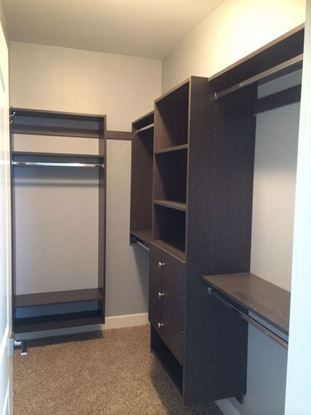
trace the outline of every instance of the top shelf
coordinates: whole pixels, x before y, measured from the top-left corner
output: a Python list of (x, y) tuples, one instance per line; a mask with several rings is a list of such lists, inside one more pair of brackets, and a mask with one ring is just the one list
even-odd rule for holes
[(203, 277), (208, 284), (233, 301), (243, 308), (256, 314), (261, 318), (288, 336), (289, 328), (290, 293), (283, 289), (250, 273), (238, 273), (236, 274), (226, 274), (211, 276), (207, 276)]
[(106, 156), (98, 154), (86, 154), (58, 153), (39, 152), (23, 151), (13, 151), (12, 154), (15, 158), (15, 156), (22, 157), (22, 156), (39, 157), (45, 157), (62, 158), (87, 159), (102, 159)]
[(135, 130), (136, 135), (137, 134), (153, 130), (154, 129), (154, 125), (153, 123), (149, 125), (148, 125), (137, 130)]
[(146, 129), (149, 129), (153, 127), (154, 119), (154, 111), (151, 111), (133, 122), (132, 125), (133, 131), (137, 133)]
[(11, 108), (11, 128), (13, 133), (18, 134), (43, 135), (56, 136), (77, 137), (92, 138), (99, 139), (104, 138), (106, 130), (106, 117), (93, 115), (69, 113), (28, 109), (16, 108)]

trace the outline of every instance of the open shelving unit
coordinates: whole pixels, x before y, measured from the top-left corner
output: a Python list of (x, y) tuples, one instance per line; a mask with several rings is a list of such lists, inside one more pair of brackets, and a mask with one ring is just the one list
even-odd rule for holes
[(152, 237), (152, 195), (153, 161), (154, 129), (154, 113), (150, 112), (132, 123), (132, 131), (133, 135), (132, 146), (132, 163), (131, 186), (131, 203), (130, 226), (130, 243), (139, 242), (148, 247)]
[[(24, 294), (17, 294), (16, 247), (16, 221), (13, 220), (12, 230), (13, 272), (13, 329), (16, 334), (21, 334), (29, 332), (104, 323), (105, 319), (105, 227), (106, 191), (105, 156), (106, 152), (106, 116), (92, 115), (19, 108), (11, 108), (11, 133), (12, 189), (14, 189), (16, 168), (44, 168), (52, 169), (60, 167), (65, 169), (73, 167), (78, 168), (84, 167), (98, 169), (96, 174), (98, 186), (98, 286), (78, 290), (70, 289), (63, 291), (31, 292)], [(92, 148), (94, 152), (76, 152), (84, 137), (89, 144), (85, 147)], [(14, 218), (16, 201), (12, 190), (12, 217)], [(47, 151), (37, 150), (45, 146)], [(24, 274), (21, 268), (19, 277)], [(70, 148), (74, 148), (74, 152), (70, 152)]]
[[(258, 99), (258, 85), (302, 68), (304, 29), (299, 27), (209, 79), (192, 77), (155, 101), (154, 129), (153, 226), (152, 241), (150, 245), (150, 280), (149, 317), (151, 324), (151, 348), (182, 393), (185, 405), (203, 405), (211, 401), (234, 397), (240, 398), (246, 393), (247, 375), (248, 324), (253, 324), (285, 347), (288, 330), (289, 293), (251, 274), (250, 270), (254, 160), (256, 129), (256, 114), (300, 101), (300, 85)], [(270, 327), (263, 327), (262, 319), (282, 333), (270, 334)]]

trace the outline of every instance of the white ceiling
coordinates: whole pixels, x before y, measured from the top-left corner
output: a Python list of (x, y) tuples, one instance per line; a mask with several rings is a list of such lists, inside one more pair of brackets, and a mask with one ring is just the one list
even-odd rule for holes
[(3, 0), (10, 40), (106, 52), (153, 58), (157, 59), (165, 57), (178, 42), (219, 5), (224, 0)]

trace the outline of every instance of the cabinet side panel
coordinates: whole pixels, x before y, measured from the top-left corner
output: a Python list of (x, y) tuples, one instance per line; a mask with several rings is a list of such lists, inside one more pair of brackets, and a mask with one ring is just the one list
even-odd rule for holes
[(247, 272), (250, 266), (250, 253), (255, 130), (256, 120), (252, 113), (253, 102), (257, 93), (256, 87), (241, 90), (234, 95), (215, 101), (209, 86), (196, 78), (192, 84), (191, 97), (188, 196), (187, 252), (188, 264), (186, 306), (186, 329), (184, 379), (184, 398), (186, 403), (191, 405), (233, 396), (244, 394), (246, 390), (247, 324), (210, 298), (202, 280), (204, 274)]

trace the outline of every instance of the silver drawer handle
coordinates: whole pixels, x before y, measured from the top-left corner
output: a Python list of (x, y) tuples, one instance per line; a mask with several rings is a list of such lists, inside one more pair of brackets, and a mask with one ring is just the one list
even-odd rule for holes
[(159, 322), (158, 321), (157, 326), (159, 329), (163, 327), (164, 325), (165, 324)]
[(165, 263), (160, 261), (158, 263), (158, 267), (161, 268), (165, 266)]
[(161, 298), (164, 296), (164, 292), (158, 292), (158, 297)]

